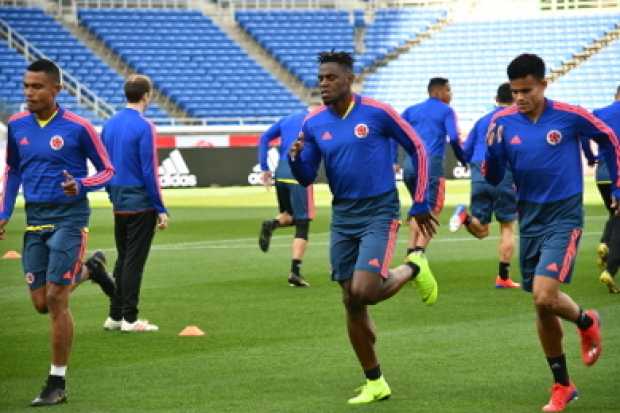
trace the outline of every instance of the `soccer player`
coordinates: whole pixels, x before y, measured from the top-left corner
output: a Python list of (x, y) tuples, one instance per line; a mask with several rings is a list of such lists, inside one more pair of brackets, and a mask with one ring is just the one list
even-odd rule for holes
[(536, 321), (539, 338), (554, 378), (550, 400), (542, 409), (546, 412), (558, 412), (563, 410), (570, 401), (577, 397), (577, 389), (569, 378), (562, 341), (563, 333), (561, 319), (575, 323), (581, 339), (581, 354), (583, 363), (590, 367), (597, 361), (602, 351), (602, 345), (599, 314), (594, 310), (583, 311), (570, 296), (560, 290), (561, 284), (570, 282), (583, 225), (583, 178), (581, 154), (581, 138), (592, 138), (604, 149), (608, 166), (614, 182), (612, 194), (619, 197), (617, 165), (620, 160), (620, 150), (615, 133), (601, 121), (583, 108), (546, 99), (545, 63), (538, 55), (521, 54), (510, 63), (507, 70), (513, 96), (516, 104), (495, 114), (490, 125), (487, 141), (488, 148), (483, 169), (489, 182), (496, 185), (502, 181), (507, 163), (510, 167), (517, 188), (520, 231), (520, 259), (523, 289), (532, 293), (537, 317)]
[[(59, 68), (50, 60), (38, 60), (27, 66), (23, 82), (24, 93), (28, 110), (14, 115), (9, 120), (4, 186), (0, 196), (0, 240), (5, 238), (5, 227), (12, 213), (20, 184), (25, 198), (26, 230), (24, 238), (22, 263), (31, 298), (36, 311), (50, 316), (52, 361), (51, 369), (44, 388), (32, 402), (32, 406), (51, 405), (66, 402), (65, 376), (73, 339), (73, 321), (69, 306), (70, 294), (77, 284), (89, 278), (98, 284), (110, 297), (114, 292), (114, 284), (105, 270), (105, 256), (98, 251), (82, 265), (82, 260), (86, 247), (90, 210), (86, 192), (100, 188), (112, 177), (114, 170), (108, 159), (105, 149), (91, 124), (86, 120), (58, 106), (55, 98), (62, 88)], [(87, 158), (98, 171), (95, 175), (87, 176)]]
[(435, 232), (436, 220), (430, 213), (427, 198), (427, 159), (423, 145), (412, 128), (388, 105), (369, 98), (353, 94), (351, 88), (354, 78), (352, 57), (348, 52), (320, 52), (318, 78), (321, 95), (324, 105), (309, 114), (305, 121), (300, 135), (289, 151), (289, 163), (293, 174), (301, 185), (308, 186), (316, 179), (319, 163), (323, 160), (330, 189), (333, 194), (330, 253), (332, 279), (341, 285), (349, 338), (367, 378), (358, 395), (348, 400), (349, 405), (364, 404), (388, 398), (392, 392), (382, 374), (374, 346), (376, 338), (374, 326), (367, 308), (393, 296), (409, 281), (413, 280), (424, 303), (431, 306), (437, 299), (438, 287), (423, 254), (413, 253), (407, 257), (406, 264), (390, 271), (389, 266), (396, 241), (399, 224), (399, 200), (395, 184), (390, 147), (390, 138), (396, 139), (415, 160), (420, 170), (410, 214), (417, 222), (423, 234), (430, 236)]
[(306, 287), (311, 286), (301, 274), (300, 270), (308, 241), (309, 226), (315, 212), (312, 185), (305, 187), (301, 186), (292, 174), (287, 159), (287, 154), (291, 146), (298, 136), (304, 119), (308, 113), (307, 109), (283, 118), (270, 127), (260, 138), (258, 157), (262, 172), (261, 176), (263, 184), (269, 189), (272, 181), (272, 174), (269, 168), (267, 160), (270, 142), (280, 137), (279, 154), (279, 160), (275, 173), (275, 182), (277, 198), (280, 212), (275, 219), (267, 220), (262, 223), (259, 239), (259, 247), (264, 252), (268, 251), (273, 231), (280, 227), (295, 226), (295, 234), (292, 244), (292, 253), (291, 268), (288, 277), (289, 285), (297, 287)]
[[(614, 213), (615, 205), (611, 195), (612, 188), (612, 184), (608, 169), (604, 163), (599, 162), (596, 171), (596, 178), (597, 186), (606, 207), (609, 213), (609, 218), (605, 225), (603, 234), (597, 252), (600, 268), (602, 272), (599, 278), (600, 282), (606, 285), (610, 293), (615, 294), (620, 293), (620, 289), (615, 282), (615, 276), (620, 265), (620, 217)], [(616, 91), (615, 100), (611, 105), (593, 111), (594, 115), (604, 121), (617, 135), (620, 134), (620, 85)], [(599, 150), (599, 158), (602, 155)]]
[(499, 86), (496, 97), (497, 107), (492, 111), (481, 118), (474, 124), (463, 146), (464, 159), (469, 163), (471, 174), (471, 215), (463, 204), (457, 206), (449, 222), (449, 228), (451, 232), (455, 232), (464, 225), (468, 232), (478, 239), (483, 239), (489, 235), (489, 225), (493, 212), (500, 226), (499, 259), (498, 275), (495, 280), (495, 288), (517, 288), (521, 285), (512, 280), (509, 275), (509, 270), (514, 248), (514, 223), (517, 217), (516, 200), (516, 194), (511, 173), (507, 171), (502, 181), (497, 187), (487, 183), (480, 171), (480, 166), (485, 157), (487, 131), (492, 117), (499, 111), (512, 104), (513, 100), (510, 84), (506, 82)]
[[(435, 217), (439, 216), (443, 208), (445, 195), (444, 162), (446, 137), (448, 137), (456, 157), (462, 164), (466, 165), (460, 145), (456, 114), (449, 105), (452, 98), (451, 86), (448, 79), (439, 77), (430, 78), (427, 89), (429, 98), (422, 102), (409, 107), (402, 113), (402, 117), (415, 129), (423, 141), (429, 160), (429, 199), (431, 210)], [(409, 237), (407, 254), (416, 251), (424, 252), (431, 239), (423, 234), (418, 228), (415, 220), (409, 219)], [(416, 192), (417, 176), (419, 169), (415, 169), (411, 157), (407, 157), (404, 163), (403, 172), (403, 179), (408, 190), (412, 196)]]
[(152, 97), (152, 85), (150, 79), (143, 75), (131, 75), (124, 84), (124, 91), (127, 101), (127, 106), (106, 122), (102, 131), (102, 139), (117, 173), (105, 188), (113, 205), (116, 249), (118, 254), (113, 274), (116, 285), (116, 293), (111, 302), (109, 314), (102, 327), (107, 330), (119, 330), (126, 332), (158, 331), (158, 326), (143, 319), (138, 319), (138, 307), (141, 283), (144, 269), (156, 228), (163, 230), (168, 226), (168, 215), (163, 203), (158, 176), (158, 165), (154, 125), (142, 116)]

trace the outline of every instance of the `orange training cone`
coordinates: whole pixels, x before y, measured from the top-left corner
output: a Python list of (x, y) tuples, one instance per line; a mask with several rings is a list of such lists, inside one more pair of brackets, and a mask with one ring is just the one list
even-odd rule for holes
[(21, 258), (21, 254), (20, 254), (16, 251), (12, 250), (8, 250), (2, 257), (2, 259), (19, 259)]
[(200, 328), (196, 326), (191, 325), (186, 327), (179, 333), (179, 336), (203, 336), (206, 334)]

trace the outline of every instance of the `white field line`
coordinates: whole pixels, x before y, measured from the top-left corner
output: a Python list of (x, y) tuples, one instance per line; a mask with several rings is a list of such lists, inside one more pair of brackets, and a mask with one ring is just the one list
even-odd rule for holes
[[(215, 249), (244, 249), (256, 247), (258, 243), (256, 237), (252, 238), (242, 238), (222, 240), (215, 240), (188, 242), (160, 244), (153, 245), (151, 250), (158, 251), (198, 250)], [(467, 237), (451, 238), (440, 238), (432, 240), (432, 244), (437, 244), (473, 241), (477, 240), (472, 236)], [(286, 243), (272, 243), (270, 248), (290, 248), (290, 242), (292, 239), (292, 235), (287, 236), (275, 236), (271, 239), (281, 241), (287, 240)], [(313, 241), (312, 237), (318, 237), (328, 236), (328, 232), (310, 234), (310, 244), (313, 246), (329, 246), (329, 240), (319, 241)], [(584, 232), (581, 237), (601, 236), (601, 231), (597, 232)], [(495, 241), (499, 240), (499, 236), (490, 236), (481, 241)], [(398, 244), (403, 244), (407, 242), (407, 237), (399, 237)], [(116, 248), (99, 248), (106, 252), (113, 252)]]

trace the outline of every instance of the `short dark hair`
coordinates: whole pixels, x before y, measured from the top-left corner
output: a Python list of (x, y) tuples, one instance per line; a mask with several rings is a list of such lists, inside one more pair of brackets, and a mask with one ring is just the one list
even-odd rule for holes
[(432, 93), (430, 92), (437, 87), (441, 87), (445, 86), (449, 83), (449, 79), (441, 77), (434, 77), (429, 80), (429, 82), (427, 88), (428, 93)]
[(514, 100), (511, 89), (510, 84), (511, 83), (505, 82), (500, 85), (497, 90), (496, 99), (498, 103), (507, 104), (512, 104)]
[(319, 64), (330, 63), (336, 63), (342, 66), (348, 70), (353, 72), (354, 60), (353, 56), (349, 53), (344, 51), (337, 52), (334, 50), (323, 52), (318, 54), (318, 60)]
[(126, 98), (129, 103), (136, 103), (140, 101), (144, 96), (146, 94), (150, 93), (152, 89), (152, 84), (150, 79), (148, 76), (136, 74), (129, 77), (126, 81), (124, 85), (124, 90)]
[(55, 63), (50, 60), (46, 59), (40, 59), (35, 61), (28, 66), (26, 70), (33, 72), (44, 72), (57, 83), (60, 84), (61, 82), (61, 72), (59, 68)]
[(544, 79), (546, 69), (544, 60), (540, 57), (538, 55), (525, 53), (518, 56), (508, 65), (507, 72), (509, 80), (524, 78), (530, 75), (540, 80)]

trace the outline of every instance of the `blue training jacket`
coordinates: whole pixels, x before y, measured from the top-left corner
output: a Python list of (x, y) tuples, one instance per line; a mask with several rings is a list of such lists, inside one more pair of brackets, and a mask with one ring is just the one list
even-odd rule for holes
[(275, 174), (275, 179), (295, 179), (290, 169), (287, 158), (287, 154), (291, 146), (299, 136), (304, 119), (308, 114), (308, 110), (303, 110), (280, 119), (261, 135), (259, 143), (259, 147), (258, 158), (262, 171), (269, 171), (267, 160), (269, 148), (269, 143), (275, 139), (280, 138), (279, 153), (279, 159)]
[(110, 156), (111, 161), (116, 170), (116, 174), (106, 187), (115, 213), (128, 213), (155, 210), (159, 213), (167, 212), (164, 206), (158, 176), (158, 162), (156, 146), (156, 133), (153, 124), (145, 118), (138, 110), (126, 108), (117, 113), (105, 123), (102, 132), (102, 138)]
[[(114, 175), (114, 169), (109, 160), (108, 155), (98, 135), (89, 121), (59, 106), (56, 114), (43, 128), (37, 123), (36, 115), (27, 111), (15, 114), (9, 120), (5, 171), (0, 196), (0, 219), (9, 219), (12, 213), (19, 188), (22, 184), (25, 203), (69, 204), (86, 199), (86, 193), (100, 188)], [(78, 181), (79, 193), (75, 196), (66, 196), (60, 184), (65, 180), (62, 170), (66, 170)], [(88, 177), (87, 158), (91, 161), (98, 172)]]
[(571, 203), (575, 199), (578, 211), (571, 207), (575, 214), (569, 221), (577, 226), (582, 215), (580, 202), (583, 191), (583, 177), (581, 151), (583, 138), (594, 139), (604, 151), (607, 164), (614, 179), (613, 192), (614, 196), (620, 196), (617, 173), (620, 162), (620, 148), (616, 135), (606, 124), (583, 108), (546, 99), (544, 111), (536, 123), (518, 111), (516, 105), (495, 113), (490, 127), (497, 131), (499, 126), (503, 126), (502, 136), (496, 139), (487, 149), (483, 169), (486, 179), (491, 183), (497, 185), (502, 179), (507, 166), (511, 168), (518, 194), (521, 232), (526, 235), (534, 227), (538, 232), (543, 229), (540, 223), (548, 223), (551, 216), (555, 222), (562, 222), (564, 216), (569, 213), (568, 209), (564, 210), (562, 203)]
[[(593, 111), (593, 114), (604, 122), (615, 132), (616, 136), (620, 135), (620, 101), (615, 101), (610, 105)], [(596, 172), (596, 178), (597, 182), (610, 182), (611, 180), (608, 168), (605, 163), (600, 161), (605, 158), (604, 148), (599, 148), (599, 161)]]
[(323, 106), (311, 112), (307, 117), (302, 128), (302, 135), (305, 143), (300, 155), (294, 159), (289, 158), (289, 163), (292, 171), (299, 183), (305, 186), (310, 185), (316, 178), (319, 165), (323, 159), (330, 188), (335, 200), (351, 200), (368, 198), (396, 190), (390, 146), (391, 139), (397, 140), (410, 156), (415, 157), (419, 169), (416, 192), (413, 196), (411, 215), (429, 211), (428, 196), (428, 164), (426, 152), (423, 144), (412, 127), (390, 106), (370, 98), (354, 95), (354, 107), (343, 119), (327, 106)]

